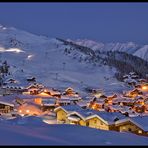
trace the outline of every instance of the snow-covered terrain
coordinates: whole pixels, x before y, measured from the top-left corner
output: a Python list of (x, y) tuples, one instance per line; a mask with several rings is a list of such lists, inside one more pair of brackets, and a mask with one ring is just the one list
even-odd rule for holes
[[(148, 139), (147, 137), (139, 136), (129, 133), (120, 133), (112, 131), (105, 131), (76, 125), (72, 125), (62, 124), (64, 125), (56, 124), (50, 124), (43, 123), (36, 117), (29, 117), (29, 119), (25, 119), (20, 122), (16, 122), (15, 118), (9, 121), (11, 123), (5, 123), (1, 122), (0, 125), (0, 132), (2, 133), (0, 136), (0, 145), (148, 145)], [(15, 124), (13, 124), (15, 119)], [(25, 121), (27, 120), (28, 122)]]
[[(90, 48), (96, 51), (98, 50), (101, 51), (120, 51), (129, 53), (139, 57), (147, 61), (148, 61), (148, 45), (139, 45), (133, 42), (129, 42), (123, 43), (116, 42), (106, 43), (94, 41), (86, 39), (79, 39), (72, 42), (76, 42), (74, 43), (85, 46)], [(73, 41), (71, 40), (70, 40), (68, 41)]]
[[(49, 37), (35, 35), (12, 27), (7, 27), (0, 24), (0, 65), (6, 60), (10, 66), (9, 71), (11, 73), (4, 77), (4, 82), (8, 82), (10, 86), (27, 86), (30, 84), (27, 80), (28, 77), (35, 77), (37, 82), (42, 83), (46, 87), (60, 89), (66, 89), (67, 87), (71, 87), (82, 95), (86, 95), (86, 88), (95, 88), (103, 90), (108, 93), (112, 92), (116, 93), (131, 89), (123, 83), (118, 81), (115, 77), (116, 69), (110, 66), (105, 65), (98, 61), (96, 63), (91, 59), (93, 55), (92, 52), (99, 50), (110, 50), (114, 51), (116, 50), (128, 52), (141, 57), (147, 60), (147, 44), (143, 47), (131, 42), (123, 44), (117, 43), (116, 44), (112, 43), (107, 44), (84, 40), (84, 42), (78, 41), (78, 44), (92, 48), (91, 52), (89, 54), (89, 49), (85, 48), (74, 47), (69, 44), (65, 44), (61, 41), (55, 38), (47, 38)], [(17, 117), (9, 120), (5, 115), (0, 117), (0, 132), (2, 133), (0, 137), (0, 145), (148, 145), (148, 137), (142, 137), (129, 133), (121, 133), (113, 131), (106, 131), (85, 127), (73, 125), (58, 125), (55, 116), (44, 115), (37, 117), (31, 116)], [(8, 95), (10, 96), (2, 97), (5, 101), (10, 100), (13, 95)], [(15, 83), (9, 83), (10, 79), (15, 81)], [(84, 52), (83, 53), (84, 49), (88, 51)]]
[(20, 86), (28, 85), (28, 82), (26, 81), (26, 77), (31, 76), (35, 76), (37, 79), (37, 81), (42, 83), (46, 86), (51, 87), (61, 88), (72, 87), (78, 91), (83, 91), (84, 87), (89, 87), (100, 88), (104, 89), (108, 91), (121, 91), (126, 88), (122, 83), (118, 81), (114, 78), (114, 74), (116, 71), (116, 69), (105, 66), (100, 65), (96, 66), (88, 62), (83, 61), (79, 62), (79, 56), (84, 57), (88, 56), (84, 54), (79, 51), (73, 50), (71, 54), (68, 55), (64, 53), (65, 48), (71, 48), (62, 44), (63, 43), (53, 38), (50, 39), (44, 36), (40, 36), (34, 35), (30, 33), (10, 27), (8, 28), (1, 25), (0, 28), (0, 60), (6, 60), (10, 65), (10, 71), (12, 75), (8, 77), (12, 77), (18, 81), (17, 85), (22, 85)]

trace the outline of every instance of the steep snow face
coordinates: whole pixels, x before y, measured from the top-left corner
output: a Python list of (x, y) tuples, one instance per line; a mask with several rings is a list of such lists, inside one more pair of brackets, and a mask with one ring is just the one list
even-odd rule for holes
[(146, 45), (144, 46), (135, 52), (134, 55), (139, 57), (148, 61), (148, 45)]
[(85, 39), (83, 40), (79, 39), (75, 41), (73, 41), (77, 44), (82, 45), (90, 48), (94, 50), (98, 50), (105, 51), (103, 50), (108, 51), (118, 51), (116, 50), (120, 51), (124, 51), (130, 53), (132, 53), (137, 50), (137, 48), (141, 47), (133, 42), (121, 43), (117, 42), (117, 43), (110, 42), (112, 43), (107, 43), (97, 42)]
[[(73, 49), (69, 55), (64, 52), (65, 48), (70, 49), (71, 47), (65, 45), (61, 42), (53, 38), (50, 39), (44, 36), (39, 36), (20, 30), (14, 28), (0, 27), (0, 60), (6, 60), (11, 66), (10, 68), (11, 76), (7, 76), (18, 80), (16, 85), (28, 85), (26, 78), (29, 76), (34, 76), (37, 78), (37, 82), (40, 82), (47, 86), (52, 87), (61, 88), (72, 87), (78, 91), (83, 91), (85, 87), (101, 88), (110, 91), (120, 91), (126, 88), (123, 83), (119, 82), (114, 78), (114, 74), (116, 70), (107, 66), (102, 66), (100, 65), (96, 66), (87, 61), (80, 61), (80, 57), (84, 58), (88, 56), (81, 52)], [(113, 86), (108, 88), (108, 85)]]
[[(96, 42), (91, 40), (83, 39), (84, 40), (78, 39), (75, 41), (74, 42), (79, 45), (80, 45), (91, 48), (92, 49), (95, 51), (99, 49), (100, 49), (104, 48), (105, 44), (100, 42)], [(73, 41), (69, 39), (68, 39), (68, 41)]]
[(72, 42), (75, 42), (77, 44), (88, 47), (94, 50), (95, 51), (119, 51), (126, 52), (130, 54), (132, 54), (141, 58), (147, 61), (148, 61), (148, 45), (139, 45), (133, 42), (122, 43), (116, 42), (118, 43), (107, 43), (97, 42), (85, 39), (83, 40), (79, 39)]

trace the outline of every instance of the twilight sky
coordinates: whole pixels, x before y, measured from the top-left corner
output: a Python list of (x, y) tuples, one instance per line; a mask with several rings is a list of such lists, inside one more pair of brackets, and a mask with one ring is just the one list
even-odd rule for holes
[(31, 32), (36, 34), (47, 35), (50, 37), (56, 37), (76, 39), (79, 38), (89, 39), (98, 41), (109, 42), (120, 42), (133, 41), (142, 44), (148, 44), (148, 3), (16, 3), (0, 3), (0, 24), (11, 26)]

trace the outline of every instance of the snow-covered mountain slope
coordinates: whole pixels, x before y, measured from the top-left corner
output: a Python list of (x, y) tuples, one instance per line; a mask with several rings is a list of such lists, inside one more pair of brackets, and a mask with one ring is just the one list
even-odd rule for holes
[(12, 125), (4, 123), (0, 123), (0, 132), (2, 133), (0, 136), (0, 145), (68, 145), (66, 146), (75, 145), (148, 145), (148, 139), (147, 137), (139, 136), (134, 134), (128, 133), (121, 133), (113, 131), (106, 131), (92, 128), (84, 127), (84, 126), (60, 124), (54, 125), (44, 124), (38, 123), (38, 120), (34, 120), (34, 118), (32, 118), (36, 124), (36, 125), (28, 123), (22, 125), (21, 123), (17, 125), (13, 124)]
[(72, 48), (68, 45), (63, 45), (63, 43), (55, 39), (54, 38), (50, 39), (44, 36), (39, 36), (20, 30), (16, 29), (12, 27), (9, 28), (1, 26), (0, 29), (0, 60), (4, 61), (5, 59), (11, 65), (10, 69), (11, 75), (7, 77), (12, 77), (18, 81), (18, 85), (29, 85), (25, 78), (29, 76), (34, 76), (37, 78), (37, 82), (40, 82), (47, 86), (52, 87), (60, 88), (73, 87), (78, 91), (82, 91), (86, 87), (90, 87), (101, 88), (107, 90), (107, 91), (122, 90), (126, 88), (122, 83), (118, 81), (114, 77), (114, 73), (117, 71), (113, 68), (109, 68), (108, 66), (98, 65), (96, 66), (88, 61), (80, 60), (80, 56), (83, 59), (88, 58), (90, 56), (78, 50), (72, 49), (70, 54), (65, 53), (65, 48), (70, 49)]
[[(148, 61), (148, 45), (139, 45), (133, 42), (122, 43), (116, 42), (118, 43), (104, 43), (90, 40), (84, 39), (84, 40), (79, 39), (72, 42), (75, 42), (77, 44), (88, 47), (94, 50), (95, 51), (99, 50), (100, 51), (120, 51), (129, 53), (139, 57), (147, 61)], [(70, 42), (70, 39), (69, 40)]]
[(146, 60), (148, 61), (148, 45), (146, 45), (144, 46), (138, 50), (133, 54), (136, 56), (141, 57)]

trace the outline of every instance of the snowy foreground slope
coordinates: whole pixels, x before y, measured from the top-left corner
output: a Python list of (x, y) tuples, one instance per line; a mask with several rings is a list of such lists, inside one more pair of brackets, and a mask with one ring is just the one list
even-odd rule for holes
[(8, 124), (0, 123), (0, 132), (2, 133), (0, 136), (0, 145), (148, 145), (148, 138), (146, 137), (138, 136), (133, 134), (127, 133), (121, 133), (110, 131), (97, 130), (97, 129), (90, 128), (79, 126), (73, 125), (69, 125), (63, 124), (65, 125), (54, 124), (56, 125), (50, 124), (52, 125), (42, 124), (34, 125), (29, 123), (24, 125), (12, 125)]
[(61, 88), (72, 87), (78, 91), (83, 91), (85, 87), (99, 88), (104, 89), (108, 91), (115, 91), (113, 90), (120, 91), (126, 89), (122, 82), (118, 82), (114, 77), (114, 73), (117, 71), (113, 68), (108, 68), (110, 67), (102, 65), (98, 66), (94, 66), (93, 64), (84, 61), (80, 62), (76, 57), (79, 56), (85, 57), (84, 53), (81, 53), (77, 51), (73, 51), (72, 55), (67, 55), (64, 53), (64, 49), (69, 47), (65, 47), (62, 43), (55, 39), (50, 39), (44, 36), (39, 36), (20, 30), (16, 29), (12, 27), (8, 28), (6, 27), (0, 26), (0, 60), (6, 60), (11, 65), (10, 70), (12, 75), (8, 77), (12, 77), (18, 81), (18, 85), (25, 86), (23, 85), (28, 85), (27, 80), (26, 82), (26, 77), (31, 76), (35, 76), (37, 79), (37, 81), (42, 83), (48, 87), (52, 87)]

